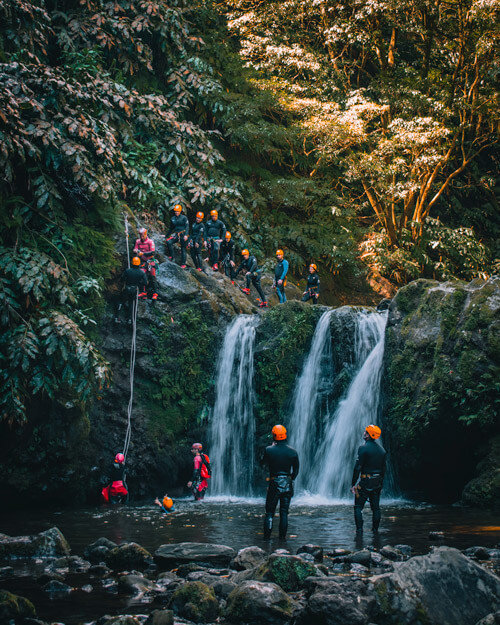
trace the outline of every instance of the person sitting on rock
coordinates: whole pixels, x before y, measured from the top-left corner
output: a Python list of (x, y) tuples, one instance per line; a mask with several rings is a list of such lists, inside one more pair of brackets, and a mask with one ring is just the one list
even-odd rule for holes
[(186, 216), (181, 214), (182, 212), (182, 207), (180, 204), (176, 204), (173, 209), (174, 215), (171, 219), (170, 229), (166, 235), (165, 243), (166, 243), (168, 259), (172, 261), (174, 258), (174, 243), (179, 243), (181, 252), (181, 268), (186, 268), (186, 264), (187, 256), (186, 252), (187, 242), (189, 238), (189, 222)]
[(205, 236), (205, 227), (203, 223), (204, 213), (199, 211), (196, 215), (196, 220), (191, 229), (191, 233), (188, 245), (192, 259), (196, 269), (201, 272), (202, 270), (202, 261), (201, 252), (203, 243)]
[(159, 506), (162, 512), (167, 514), (175, 511), (175, 508), (173, 500), (167, 495), (169, 494), (165, 494), (161, 501), (160, 501), (158, 497), (156, 498), (154, 503)]
[(202, 454), (202, 447), (201, 443), (193, 443), (191, 451), (194, 457), (194, 466), (192, 479), (187, 483), (187, 487), (192, 491), (195, 500), (199, 501), (203, 499), (208, 487), (208, 479), (211, 477), (207, 467), (207, 463), (209, 466), (209, 458), (204, 454)]
[[(156, 263), (154, 258), (155, 250), (155, 245), (152, 239), (148, 238), (147, 230), (144, 228), (139, 228), (139, 238), (136, 240), (134, 248), (134, 254), (140, 258), (142, 271), (146, 274), (148, 281), (148, 290), (150, 291), (152, 300), (156, 300), (158, 297), (158, 284), (156, 278)], [(146, 299), (147, 295), (146, 290), (141, 294), (140, 299)]]
[(304, 291), (302, 299), (303, 302), (307, 302), (308, 300), (312, 299), (314, 304), (316, 304), (318, 300), (319, 296), (320, 281), (319, 277), (317, 273), (317, 265), (313, 263), (309, 267), (309, 274), (307, 280), (306, 291)]
[(221, 244), (219, 254), (219, 265), (224, 268), (224, 272), (226, 276), (230, 278), (234, 285), (234, 272), (235, 264), (234, 260), (235, 246), (234, 242), (231, 239), (231, 233), (226, 231), (224, 240)]
[(217, 271), (218, 267), (219, 247), (225, 237), (226, 227), (222, 221), (218, 219), (218, 211), (213, 209), (210, 213), (211, 219), (208, 220), (205, 225), (205, 247), (208, 247), (209, 253), (209, 263), (212, 267), (213, 271)]
[(289, 266), (288, 261), (284, 259), (284, 253), (282, 249), (276, 250), (277, 264), (275, 268), (275, 276), (273, 285), (276, 290), (279, 300), (281, 304), (287, 301), (285, 290), (286, 283), (288, 270)]
[(122, 503), (128, 503), (129, 494), (125, 479), (126, 477), (125, 458), (123, 453), (117, 453), (114, 462), (111, 472), (112, 474), (111, 483), (102, 490), (102, 496), (105, 502), (113, 504)]
[(372, 532), (378, 532), (381, 518), (380, 503), (380, 497), (386, 466), (386, 453), (383, 447), (374, 441), (381, 436), (381, 429), (375, 425), (368, 425), (363, 434), (365, 444), (359, 447), (353, 474), (351, 492), (355, 495), (354, 506), (354, 512), (357, 534), (363, 533), (363, 521), (362, 510), (367, 500), (369, 500), (372, 513)]
[(121, 292), (115, 311), (115, 316), (114, 321), (120, 324), (120, 313), (123, 307), (128, 311), (128, 322), (132, 323), (135, 312), (136, 301), (138, 297), (143, 296), (147, 288), (147, 279), (145, 273), (140, 269), (141, 259), (137, 256), (132, 258), (132, 267), (125, 269), (121, 277), (124, 286)]
[(237, 269), (235, 273), (235, 278), (241, 271), (245, 271), (246, 283), (246, 288), (240, 289), (245, 293), (250, 295), (250, 283), (251, 281), (261, 298), (259, 306), (262, 307), (267, 307), (269, 303), (265, 300), (265, 296), (261, 286), (261, 278), (256, 257), (250, 254), (248, 249), (244, 249), (241, 253), (243, 257), (243, 261)]

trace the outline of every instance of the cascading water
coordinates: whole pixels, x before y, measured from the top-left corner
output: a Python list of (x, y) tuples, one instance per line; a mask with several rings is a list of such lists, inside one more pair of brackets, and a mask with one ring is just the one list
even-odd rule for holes
[(210, 492), (215, 495), (251, 495), (254, 462), (253, 446), (255, 437), (255, 424), (253, 412), (254, 394), (253, 386), (255, 330), (259, 320), (258, 315), (240, 315), (228, 327), (218, 359), (216, 385), (216, 401), (210, 417), (209, 442), (210, 455), (213, 460), (213, 475)]
[(325, 403), (321, 396), (327, 394), (331, 387), (333, 368), (331, 343), (330, 320), (334, 310), (326, 310), (319, 320), (314, 333), (310, 350), (296, 385), (292, 401), (291, 416), (289, 422), (290, 444), (298, 450), (301, 466), (296, 486), (299, 490), (311, 488), (308, 482), (313, 470), (314, 459), (318, 439), (322, 434), (321, 413)]

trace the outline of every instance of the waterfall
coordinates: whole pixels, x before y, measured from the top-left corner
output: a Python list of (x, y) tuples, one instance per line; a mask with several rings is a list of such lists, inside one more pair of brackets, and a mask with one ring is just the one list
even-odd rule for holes
[(315, 483), (317, 492), (322, 495), (342, 498), (348, 496), (357, 448), (363, 443), (362, 434), (366, 425), (379, 422), (382, 366), (384, 350), (385, 327), (388, 313), (380, 314), (361, 312), (357, 321), (355, 339), (355, 359), (358, 370), (351, 383), (344, 398), (339, 403), (329, 422), (317, 454)]
[(334, 310), (326, 310), (318, 321), (313, 337), (310, 350), (300, 375), (295, 386), (292, 404), (291, 414), (288, 425), (290, 433), (290, 444), (298, 450), (301, 466), (296, 485), (297, 489), (310, 489), (309, 479), (313, 473), (315, 453), (318, 439), (322, 433), (321, 412), (324, 407), (322, 396), (330, 390), (333, 370), (331, 343), (330, 320)]
[(254, 464), (254, 454), (255, 424), (253, 412), (254, 394), (253, 386), (255, 329), (259, 321), (258, 315), (240, 315), (228, 326), (218, 360), (216, 383), (216, 401), (210, 417), (209, 440), (210, 455), (213, 460), (213, 476), (211, 480), (211, 494), (244, 495), (251, 495)]

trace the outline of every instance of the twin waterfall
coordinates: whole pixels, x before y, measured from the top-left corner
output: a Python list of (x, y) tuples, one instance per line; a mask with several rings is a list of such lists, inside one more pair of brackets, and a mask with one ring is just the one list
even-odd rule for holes
[[(296, 382), (286, 417), (282, 421), (289, 431), (290, 444), (298, 450), (301, 466), (296, 485), (296, 494), (302, 492), (327, 498), (344, 498), (348, 496), (352, 470), (357, 448), (362, 442), (362, 433), (365, 426), (379, 421), (384, 337), (387, 313), (376, 313), (361, 309), (327, 309), (318, 321), (312, 340), (310, 349)], [(210, 495), (251, 496), (254, 467), (255, 416), (253, 411), (254, 401), (254, 346), (257, 327), (260, 319), (259, 315), (241, 315), (236, 318), (227, 329), (217, 366), (216, 401), (210, 417), (209, 450), (214, 469)], [(343, 324), (355, 335), (349, 337), (352, 348), (341, 368), (352, 374), (339, 396), (335, 397), (334, 387), (336, 379), (343, 371), (336, 371), (332, 349), (331, 323), (338, 320), (342, 327), (342, 316), (349, 316), (350, 324)]]

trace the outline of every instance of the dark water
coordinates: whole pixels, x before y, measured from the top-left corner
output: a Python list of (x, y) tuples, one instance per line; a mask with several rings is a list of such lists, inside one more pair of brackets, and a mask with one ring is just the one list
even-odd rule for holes
[[(70, 543), (73, 554), (82, 555), (85, 547), (103, 535), (116, 542), (136, 541), (152, 552), (162, 544), (188, 541), (221, 543), (237, 549), (256, 544), (270, 551), (282, 546), (294, 553), (302, 544), (315, 543), (327, 549), (341, 547), (352, 549), (375, 544), (370, 529), (369, 511), (365, 512), (366, 536), (360, 541), (355, 539), (351, 505), (344, 503), (315, 502), (312, 498), (296, 498), (292, 505), (289, 522), (289, 536), (285, 543), (275, 539), (266, 544), (262, 538), (263, 499), (236, 500), (210, 499), (200, 504), (182, 500), (176, 502), (176, 513), (163, 516), (154, 505), (97, 509), (61, 510), (3, 513), (0, 518), (0, 532), (10, 535), (33, 534), (57, 525)], [(426, 553), (434, 542), (428, 539), (429, 531), (437, 530), (445, 532), (444, 544), (462, 549), (474, 545), (494, 546), (500, 542), (500, 519), (498, 513), (481, 510), (453, 507), (417, 505), (405, 502), (389, 501), (383, 504), (383, 518), (380, 534), (380, 544), (410, 544), (416, 553)], [(139, 601), (113, 594), (101, 586), (101, 581), (85, 575), (68, 576), (65, 582), (78, 588), (68, 598), (51, 600), (41, 589), (33, 577), (43, 572), (44, 563), (9, 561), (0, 564), (14, 566), (15, 576), (0, 581), (0, 587), (22, 594), (33, 600), (40, 618), (51, 621), (61, 621), (69, 625), (87, 622), (105, 614), (150, 612)], [(87, 584), (94, 586), (90, 594), (80, 589)]]

